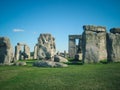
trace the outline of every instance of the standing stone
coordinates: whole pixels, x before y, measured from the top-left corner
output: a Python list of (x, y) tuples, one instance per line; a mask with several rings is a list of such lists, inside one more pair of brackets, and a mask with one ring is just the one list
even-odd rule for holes
[(14, 60), (14, 50), (12, 46), (11, 46), (10, 50), (11, 56), (11, 62), (15, 61)]
[(0, 64), (11, 64), (9, 63), (13, 60), (12, 59), (11, 53), (13, 53), (11, 50), (11, 46), (9, 38), (5, 37), (0, 37)]
[(38, 50), (37, 55), (38, 53), (38, 59), (50, 59), (54, 57), (56, 50), (55, 42), (55, 38), (51, 36), (53, 35), (50, 34), (40, 34), (39, 38), (38, 39)]
[[(69, 56), (70, 58), (74, 58), (76, 54), (80, 52), (81, 46), (81, 42), (82, 36), (80, 35), (69, 35), (69, 52), (68, 50)], [(76, 41), (78, 38), (78, 44), (77, 46)]]
[(30, 59), (30, 48), (26, 45), (24, 45), (24, 56), (23, 54), (24, 58), (25, 59)]
[(34, 47), (34, 59), (37, 59), (37, 43)]
[[(17, 46), (15, 46), (15, 60), (13, 61), (16, 61), (26, 59), (30, 59), (30, 48), (25, 44), (21, 43), (17, 43)], [(21, 47), (23, 47), (24, 50), (23, 51)]]
[(64, 49), (64, 58), (67, 58), (67, 53)]
[(83, 62), (92, 63), (92, 62), (96, 63), (102, 60), (103, 60), (107, 59), (107, 55), (106, 42), (106, 28), (101, 26), (95, 26), (85, 25), (87, 26), (83, 26), (84, 31), (82, 37), (82, 47), (83, 51), (82, 49), (83, 53)]
[(21, 46), (18, 44), (19, 45), (15, 46), (15, 61), (19, 60), (21, 56), (20, 57), (21, 53)]
[(107, 36), (107, 42), (108, 40), (107, 44), (108, 50), (107, 48), (108, 52), (108, 61), (119, 62), (120, 62), (120, 28), (114, 28), (110, 29), (110, 32)]

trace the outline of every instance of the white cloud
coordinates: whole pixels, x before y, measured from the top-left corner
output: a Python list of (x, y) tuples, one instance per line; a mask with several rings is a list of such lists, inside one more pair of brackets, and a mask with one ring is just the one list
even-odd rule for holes
[(24, 32), (24, 30), (22, 29), (13, 29), (13, 32)]

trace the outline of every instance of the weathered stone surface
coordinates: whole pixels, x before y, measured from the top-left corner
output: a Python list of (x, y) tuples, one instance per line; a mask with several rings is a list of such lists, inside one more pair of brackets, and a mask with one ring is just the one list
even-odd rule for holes
[(117, 34), (112, 33), (108, 33), (110, 34), (107, 34), (107, 46), (108, 50), (107, 48), (108, 52), (108, 60), (111, 61), (116, 62), (120, 62), (120, 34), (115, 33)]
[(112, 28), (111, 27), (110, 32), (116, 34), (114, 33), (119, 33), (120, 35), (120, 28)]
[(11, 44), (9, 38), (5, 37), (0, 37), (0, 64), (10, 64), (10, 63), (12, 60), (13, 59), (12, 54), (13, 53), (12, 50)]
[(21, 47), (22, 46), (19, 45), (15, 46), (15, 61), (19, 60), (20, 58), (21, 51)]
[(84, 31), (82, 37), (82, 47), (83, 51), (82, 49), (83, 55), (83, 62), (92, 63), (92, 62), (96, 63), (102, 60), (103, 60), (107, 59), (107, 55), (106, 42), (106, 31), (105, 27), (99, 26), (83, 26)]
[(64, 58), (67, 58), (67, 53), (64, 49)]
[(68, 65), (58, 62), (49, 61), (43, 60), (42, 61), (38, 61), (33, 63), (33, 66), (42, 67), (68, 67)]
[(26, 62), (15, 62), (14, 65), (17, 66), (23, 66), (27, 65)]
[(54, 56), (54, 61), (57, 62), (67, 62), (69, 61), (65, 58), (57, 55)]
[[(69, 51), (69, 56), (70, 58), (74, 58), (76, 54), (81, 52), (81, 47), (82, 47), (81, 43), (82, 39), (82, 35), (69, 35), (69, 49), (68, 53)], [(76, 40), (78, 40), (78, 45), (76, 44)]]
[(23, 54), (24, 58), (25, 59), (30, 59), (30, 48), (26, 45), (24, 45), (24, 56)]
[(80, 60), (81, 62), (82, 58), (82, 53), (79, 53), (75, 55), (75, 60)]
[(97, 32), (106, 32), (106, 27), (100, 26), (87, 25), (84, 25), (83, 27), (84, 31), (88, 31)]
[(12, 46), (11, 45), (10, 51), (11, 55), (10, 53), (11, 61), (9, 62), (14, 62), (14, 50)]
[(34, 47), (34, 59), (37, 59), (37, 46), (38, 48), (37, 43)]
[[(17, 43), (17, 46), (15, 46), (15, 61), (20, 60), (26, 59), (30, 59), (30, 47), (29, 49), (28, 45), (21, 43)], [(22, 52), (22, 48), (21, 48), (22, 46), (24, 50)]]
[(39, 38), (38, 39), (38, 50), (37, 55), (38, 53), (37, 57), (38, 55), (38, 59), (50, 59), (54, 57), (56, 49), (55, 42), (55, 38), (51, 36), (53, 35), (50, 34), (40, 34)]

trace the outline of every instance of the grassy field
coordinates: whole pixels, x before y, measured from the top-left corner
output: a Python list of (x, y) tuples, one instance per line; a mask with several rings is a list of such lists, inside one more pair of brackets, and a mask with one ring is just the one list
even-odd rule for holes
[(46, 68), (34, 67), (30, 64), (32, 64), (32, 61), (28, 61), (28, 66), (0, 66), (0, 90), (120, 90), (120, 63), (101, 64), (93, 64), (75, 65), (69, 65), (69, 67), (67, 68)]

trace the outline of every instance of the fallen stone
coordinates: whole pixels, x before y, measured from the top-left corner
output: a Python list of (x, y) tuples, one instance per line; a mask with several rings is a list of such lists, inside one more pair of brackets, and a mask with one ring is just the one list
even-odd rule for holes
[(110, 31), (111, 33), (116, 34), (114, 33), (119, 33), (120, 35), (120, 28), (111, 28)]
[(65, 58), (57, 55), (54, 56), (54, 61), (57, 62), (67, 62), (69, 61)]
[(49, 61), (43, 60), (41, 61), (37, 61), (33, 63), (33, 66), (42, 67), (68, 67), (68, 65), (58, 62)]
[(17, 66), (23, 66), (27, 65), (26, 62), (15, 62), (14, 65)]

